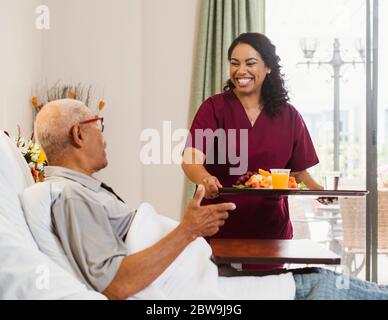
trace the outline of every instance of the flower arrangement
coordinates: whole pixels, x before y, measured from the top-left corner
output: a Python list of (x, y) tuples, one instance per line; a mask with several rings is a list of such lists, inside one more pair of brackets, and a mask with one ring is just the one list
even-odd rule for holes
[[(76, 99), (83, 102), (87, 106), (92, 109), (92, 86), (85, 86), (80, 83), (75, 85), (73, 84), (63, 84), (58, 81), (51, 87), (47, 86), (43, 88), (37, 89), (38, 95), (41, 97), (35, 96), (31, 96), (31, 103), (34, 108), (36, 113), (40, 111), (43, 106), (49, 102), (60, 99)], [(97, 104), (97, 110), (100, 111), (105, 108), (105, 104), (104, 100), (99, 100)]]
[(22, 154), (27, 163), (31, 170), (31, 173), (36, 183), (44, 180), (44, 169), (47, 164), (47, 160), (45, 155), (43, 151), (38, 144), (33, 141), (33, 137), (29, 138), (25, 138), (21, 137), (20, 132), (20, 127), (18, 126), (18, 136), (14, 138), (16, 145)]
[(388, 188), (388, 166), (387, 166), (380, 168), (378, 171), (378, 176), (380, 179), (381, 183), (382, 183), (384, 188)]

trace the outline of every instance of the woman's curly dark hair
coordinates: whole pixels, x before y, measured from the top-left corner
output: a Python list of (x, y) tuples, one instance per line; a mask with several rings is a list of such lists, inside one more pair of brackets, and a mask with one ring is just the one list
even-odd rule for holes
[[(262, 86), (262, 95), (264, 106), (264, 108), (269, 115), (276, 116), (287, 101), (289, 101), (288, 92), (285, 87), (283, 76), (280, 70), (281, 66), (279, 65), (280, 59), (276, 52), (276, 48), (266, 36), (260, 33), (243, 33), (236, 38), (229, 47), (228, 56), (229, 61), (231, 60), (231, 56), (233, 51), (237, 45), (242, 43), (247, 44), (254, 48), (261, 56), (265, 64), (272, 72), (266, 76)], [(223, 90), (230, 90), (236, 88), (229, 78)]]

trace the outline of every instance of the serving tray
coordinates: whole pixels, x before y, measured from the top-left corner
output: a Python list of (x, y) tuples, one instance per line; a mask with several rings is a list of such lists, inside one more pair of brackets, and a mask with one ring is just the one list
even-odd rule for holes
[(365, 196), (370, 192), (367, 190), (317, 190), (295, 189), (269, 189), (263, 188), (257, 189), (253, 188), (247, 189), (240, 189), (232, 187), (227, 187), (219, 189), (219, 195), (247, 195), (270, 196), (280, 196), (303, 195), (307, 196), (330, 197), (356, 197)]

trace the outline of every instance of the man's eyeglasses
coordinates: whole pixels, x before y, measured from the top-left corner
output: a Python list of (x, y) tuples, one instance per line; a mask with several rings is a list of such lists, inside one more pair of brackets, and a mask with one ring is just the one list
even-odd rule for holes
[(78, 124), (82, 125), (83, 124), (93, 123), (92, 122), (98, 121), (98, 124), (101, 131), (102, 133), (104, 130), (104, 118), (102, 117), (97, 116), (95, 117), (90, 119), (84, 120), (78, 123)]

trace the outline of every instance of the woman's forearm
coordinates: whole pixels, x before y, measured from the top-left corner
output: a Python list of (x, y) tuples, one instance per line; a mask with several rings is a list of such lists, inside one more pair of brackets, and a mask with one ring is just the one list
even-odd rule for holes
[(182, 163), (182, 168), (185, 174), (188, 178), (189, 180), (198, 185), (199, 184), (203, 183), (203, 179), (206, 177), (210, 176), (210, 173), (205, 169), (204, 165), (198, 164), (190, 164)]
[(302, 182), (306, 185), (308, 189), (317, 190), (323, 190), (324, 188), (314, 180), (314, 178), (309, 174), (307, 170), (303, 170), (303, 171), (298, 172), (294, 172), (290, 175), (294, 176), (297, 182), (298, 183)]
[(188, 179), (197, 185), (203, 183), (203, 178), (210, 176), (210, 173), (205, 169), (204, 165), (205, 159), (205, 155), (200, 151), (193, 148), (189, 148), (184, 151), (183, 157), (182, 168), (184, 172)]

